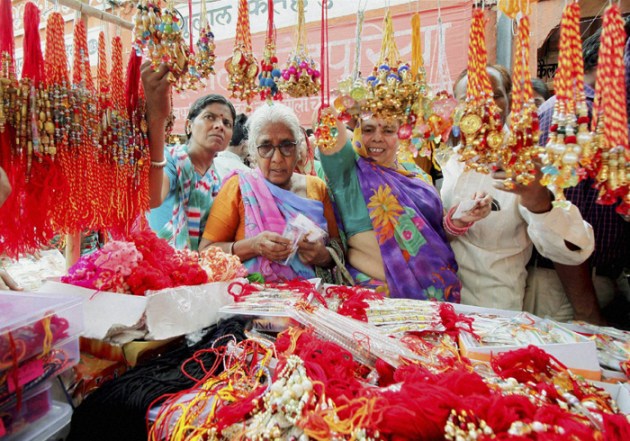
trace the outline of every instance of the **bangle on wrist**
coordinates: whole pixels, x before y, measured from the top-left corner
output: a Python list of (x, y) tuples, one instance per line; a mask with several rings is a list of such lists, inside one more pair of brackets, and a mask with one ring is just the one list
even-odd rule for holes
[(230, 254), (234, 255), (234, 249), (236, 241), (233, 241), (230, 246)]
[(452, 216), (455, 211), (456, 207), (455, 206), (450, 209), (446, 215), (443, 220), (443, 225), (446, 232), (453, 236), (460, 236), (466, 233), (470, 227), (475, 223), (473, 222), (469, 223), (463, 227), (457, 227), (452, 220)]
[(151, 165), (152, 168), (164, 168), (167, 164), (167, 159), (165, 158), (161, 161), (151, 161), (150, 165)]

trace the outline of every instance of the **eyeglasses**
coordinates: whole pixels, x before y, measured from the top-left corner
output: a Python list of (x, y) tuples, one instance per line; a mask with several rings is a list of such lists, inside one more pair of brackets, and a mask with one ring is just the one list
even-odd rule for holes
[(283, 157), (288, 157), (293, 156), (296, 151), (297, 141), (282, 141), (279, 145), (275, 145), (268, 143), (262, 144), (257, 147), (257, 150), (260, 157), (265, 158), (271, 158), (275, 154), (275, 150), (278, 149)]

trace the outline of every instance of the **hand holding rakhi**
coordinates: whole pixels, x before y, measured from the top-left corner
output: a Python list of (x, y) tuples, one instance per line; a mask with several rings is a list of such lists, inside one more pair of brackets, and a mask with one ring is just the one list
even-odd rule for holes
[(147, 114), (147, 119), (156, 120), (165, 120), (170, 116), (171, 106), (166, 104), (171, 102), (171, 83), (167, 77), (170, 71), (166, 64), (160, 64), (157, 70), (154, 70), (153, 65), (151, 61), (145, 61), (141, 66), (141, 77), (145, 93)]
[(502, 191), (513, 193), (520, 196), (520, 204), (533, 213), (544, 213), (551, 210), (553, 198), (551, 192), (544, 186), (540, 182), (542, 175), (539, 161), (535, 161), (536, 170), (535, 171), (535, 177), (533, 181), (527, 185), (516, 183), (510, 186), (506, 185), (507, 173), (500, 168), (491, 174), (494, 180), (494, 187)]

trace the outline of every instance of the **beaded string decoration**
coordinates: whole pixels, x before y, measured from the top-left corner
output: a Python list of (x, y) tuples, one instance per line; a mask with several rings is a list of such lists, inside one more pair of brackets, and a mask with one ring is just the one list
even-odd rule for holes
[[(405, 148), (398, 149), (398, 160), (404, 162), (408, 161), (412, 162), (414, 157), (418, 155), (421, 145), (419, 141), (424, 140), (424, 137), (413, 137), (413, 129), (428, 116), (430, 104), (427, 94), (426, 74), (422, 52), (422, 47), (420, 27), (420, 14), (416, 13), (412, 15), (411, 22), (412, 33), (411, 48), (412, 55), (411, 62), (411, 74), (414, 85), (417, 89), (417, 98), (412, 105), (406, 121), (399, 129), (399, 138), (403, 140)], [(426, 156), (426, 149), (424, 153)]]
[(528, 185), (534, 181), (536, 173), (536, 168), (534, 161), (543, 150), (538, 147), (539, 123), (536, 106), (533, 99), (533, 92), (529, 70), (530, 24), (529, 15), (523, 15), (518, 24), (518, 34), (514, 56), (512, 81), (513, 85), (510, 127), (507, 145), (501, 151), (501, 158), (507, 178), (505, 184), (507, 188), (512, 188), (517, 184)]
[(127, 64), (127, 70), (125, 90), (125, 108), (129, 124), (130, 164), (132, 172), (128, 179), (126, 192), (130, 195), (130, 208), (127, 216), (120, 227), (123, 237), (128, 237), (133, 227), (142, 228), (146, 226), (147, 222), (145, 214), (149, 208), (149, 185), (150, 155), (148, 141), (144, 93), (140, 81), (140, 67), (142, 60), (135, 51), (132, 51)]
[[(440, 170), (439, 162), (445, 163), (444, 157), (452, 154), (452, 150), (444, 141), (448, 139), (451, 131), (456, 129), (453, 125), (453, 115), (458, 103), (452, 95), (452, 82), (446, 54), (446, 32), (441, 15), (441, 9), (438, 5), (437, 30), (438, 41), (431, 56), (430, 71), (430, 82), (437, 92), (432, 98), (428, 116), (423, 120), (419, 118), (414, 129), (414, 134), (412, 141), (418, 143), (418, 154), (422, 157), (431, 157), (435, 169)], [(460, 136), (458, 131), (455, 136)]]
[(20, 88), (24, 93), (22, 107), (27, 109), (27, 113), (22, 115), (22, 120), (18, 134), (23, 135), (19, 143), (27, 148), (22, 151), (26, 154), (25, 186), (21, 201), (20, 223), (22, 228), (21, 241), (21, 249), (33, 252), (45, 245), (52, 238), (54, 231), (47, 213), (54, 209), (55, 187), (51, 184), (59, 179), (60, 170), (54, 160), (54, 128), (51, 105), (45, 81), (45, 70), (39, 31), (40, 11), (34, 3), (29, 2), (24, 7), (24, 61)]
[[(112, 169), (112, 157), (111, 153), (114, 121), (112, 90), (108, 68), (105, 35), (103, 31), (99, 32), (98, 51), (97, 78), (97, 91), (98, 97), (97, 102), (99, 119), (98, 136), (99, 141), (96, 154), (97, 158), (96, 168), (101, 179), (101, 184), (99, 190), (99, 206), (108, 206), (104, 204), (109, 202), (115, 189), (115, 176)], [(104, 224), (108, 225), (111, 214), (111, 208), (105, 215), (106, 220)], [(112, 76), (117, 72), (112, 67)], [(114, 207), (113, 203), (108, 207)]]
[(629, 193), (630, 175), (630, 149), (628, 141), (628, 117), (626, 107), (627, 86), (625, 82), (623, 56), (626, 35), (619, 5), (614, 3), (607, 8), (603, 18), (596, 82), (596, 95), (594, 103), (592, 129), (594, 133), (594, 156), (590, 163), (589, 171), (596, 179), (599, 192), (597, 203), (608, 205), (617, 202), (618, 197), (622, 202), (615, 211), (624, 215), (630, 214), (630, 197)]
[(89, 55), (87, 43), (87, 34), (86, 23), (82, 20), (78, 20), (75, 25), (74, 30), (72, 86), (69, 96), (71, 119), (69, 134), (69, 142), (68, 161), (62, 162), (62, 168), (70, 190), (68, 201), (64, 204), (66, 213), (63, 231), (70, 233), (95, 228), (103, 224), (99, 207), (99, 179), (95, 165), (98, 159), (94, 156), (95, 148), (98, 143), (98, 116), (96, 111), (97, 105), (96, 95), (89, 64)]
[(124, 87), (123, 70), (122, 42), (119, 36), (115, 36), (112, 41), (112, 68), (110, 75), (112, 82), (112, 100), (113, 104), (112, 113), (112, 143), (110, 147), (111, 163), (109, 173), (115, 178), (114, 185), (110, 193), (112, 200), (110, 206), (118, 207), (117, 213), (111, 213), (110, 224), (118, 225), (125, 222), (130, 217), (130, 209), (129, 205), (132, 194), (127, 184), (133, 173), (133, 162), (134, 156), (133, 143), (129, 141), (130, 128), (129, 117), (126, 104)]
[(364, 6), (362, 1), (358, 1), (357, 21), (355, 35), (355, 56), (352, 74), (338, 82), (338, 88), (336, 92), (338, 95), (333, 104), (338, 113), (338, 119), (346, 124), (354, 118), (358, 118), (360, 113), (361, 104), (367, 96), (367, 89), (364, 81), (359, 78), (360, 74), (359, 69), (361, 57), (361, 37), (365, 15), (365, 9), (367, 2)]
[(318, 122), (315, 131), (316, 144), (318, 148), (325, 151), (331, 149), (336, 143), (338, 135), (337, 121), (330, 107), (330, 90), (329, 67), (328, 44), (328, 17), (327, 2), (322, 2), (321, 17), (321, 62), (322, 66), (320, 92), (320, 108), (318, 114)]
[(138, 11), (134, 19), (134, 46), (139, 53), (146, 52), (147, 57), (152, 61), (152, 66), (156, 71), (162, 62), (169, 68), (168, 79), (174, 85), (174, 89), (178, 92), (190, 88), (195, 88), (199, 80), (199, 73), (196, 69), (195, 60), (191, 59), (190, 48), (183, 38), (182, 33), (182, 21), (174, 5), (174, 0), (168, 0), (164, 9), (160, 8), (161, 0), (156, 3), (141, 0), (137, 6)]
[(12, 6), (10, 0), (0, 0), (0, 137), (0, 165), (4, 170), (12, 187), (12, 192), (0, 209), (0, 242), (7, 253), (16, 258), (20, 250), (21, 230), (19, 219), (15, 214), (20, 212), (21, 204), (19, 195), (23, 194), (22, 187), (25, 182), (25, 165), (22, 156), (18, 154), (15, 137), (17, 115), (21, 112), (21, 106), (18, 102), (17, 95), (19, 88), (15, 73), (14, 44)]
[(488, 173), (490, 165), (497, 161), (497, 151), (503, 142), (500, 110), (494, 101), (492, 89), (486, 68), (487, 64), (487, 53), (485, 39), (485, 33), (484, 14), (482, 8), (474, 8), (470, 32), (468, 56), (468, 78), (466, 96), (459, 128), (462, 134), (462, 142), (461, 159), (466, 162), (466, 167), (482, 173)]
[(71, 168), (69, 153), (69, 132), (71, 121), (71, 106), (69, 96), (69, 79), (68, 64), (64, 41), (64, 20), (62, 15), (56, 11), (48, 16), (46, 27), (45, 70), (46, 79), (48, 86), (48, 98), (51, 104), (54, 127), (54, 147), (51, 147), (51, 155), (55, 155), (55, 160), (59, 163), (62, 173), (61, 179), (57, 183), (55, 190), (59, 208), (50, 212), (51, 221), (55, 224), (58, 231), (64, 231), (66, 213), (65, 209), (70, 203), (70, 188), (66, 176), (66, 170)]
[(579, 27), (580, 15), (580, 8), (578, 2), (571, 2), (565, 6), (560, 26), (560, 36), (558, 66), (554, 79), (556, 99), (548, 141), (545, 147), (547, 152), (543, 157), (544, 165), (542, 169), (543, 175), (541, 183), (548, 186), (554, 192), (556, 201), (560, 203), (564, 200), (563, 188), (577, 185), (583, 173), (579, 168), (579, 163), (583, 155), (587, 158), (591, 156), (592, 137), (588, 130), (589, 117), (584, 94), (584, 75), (581, 40)]
[(400, 121), (398, 136), (401, 141), (401, 147), (406, 149), (412, 135), (412, 122), (416, 121), (414, 106), (418, 100), (420, 88), (408, 64), (401, 61), (394, 37), (394, 32), (391, 11), (388, 10), (384, 19), (384, 32), (378, 64), (374, 66), (372, 74), (365, 79), (368, 91), (368, 96), (361, 106), (361, 119), (379, 118), (389, 121), (396, 120)]
[[(281, 73), (281, 79), (279, 83), (280, 89), (288, 95), (296, 98), (314, 96), (320, 91), (320, 72), (315, 61), (308, 53), (305, 22), (305, 7), (304, 0), (297, 0), (297, 15), (296, 38), (297, 41), (295, 51), (290, 55), (285, 67)], [(322, 33), (324, 30), (324, 25), (322, 22)]]
[(231, 93), (231, 97), (247, 102), (248, 108), (257, 92), (255, 83), (259, 69), (257, 61), (252, 52), (252, 47), (249, 17), (249, 9), (248, 0), (239, 0), (238, 18), (236, 28), (236, 36), (232, 56), (226, 60), (225, 67), (228, 73), (228, 89)]
[[(200, 78), (208, 78), (210, 74), (214, 74), (215, 52), (215, 47), (214, 36), (207, 18), (207, 9), (206, 0), (201, 0), (200, 30), (200, 34), (196, 44), (197, 50), (195, 57), (195, 68)], [(189, 19), (192, 24), (192, 13), (189, 18)]]
[(267, 10), (268, 14), (267, 31), (259, 75), (258, 75), (260, 98), (269, 102), (277, 100), (282, 100), (282, 92), (279, 90), (277, 82), (281, 76), (281, 72), (278, 68), (278, 59), (276, 55), (276, 32), (274, 24), (274, 0), (268, 0)]

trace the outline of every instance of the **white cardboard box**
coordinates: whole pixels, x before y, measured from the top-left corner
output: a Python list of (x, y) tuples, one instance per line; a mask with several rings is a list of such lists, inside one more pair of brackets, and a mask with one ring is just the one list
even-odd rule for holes
[[(591, 380), (600, 380), (602, 375), (597, 356), (596, 343), (584, 337), (582, 341), (576, 343), (560, 344), (546, 344), (537, 346), (556, 358), (575, 374)], [(482, 361), (489, 361), (492, 355), (513, 350), (520, 349), (524, 346), (513, 345), (491, 346), (478, 346), (472, 336), (466, 332), (460, 332), (460, 351), (463, 356)], [(456, 313), (469, 314), (475, 313), (499, 315), (505, 317), (514, 317), (521, 312), (489, 308), (485, 308), (467, 305), (453, 305)]]
[(109, 341), (115, 343), (122, 344), (136, 339), (155, 340), (162, 340), (196, 331), (218, 322), (220, 306), (233, 303), (233, 298), (229, 295), (227, 289), (231, 282), (219, 282), (193, 286), (185, 286), (157, 291), (150, 291), (144, 296), (139, 296), (93, 290), (53, 281), (48, 281), (38, 290), (38, 294), (56, 296), (80, 296), (83, 300), (85, 325), (83, 337)]

